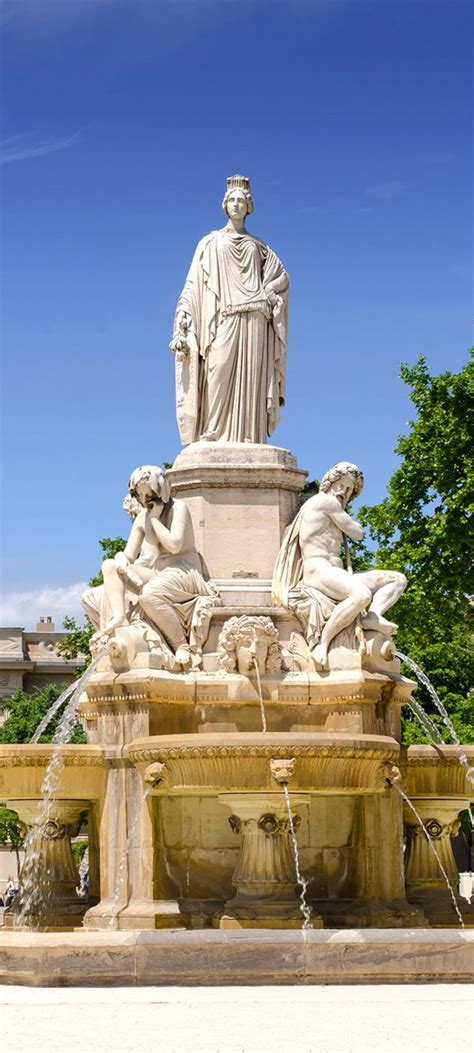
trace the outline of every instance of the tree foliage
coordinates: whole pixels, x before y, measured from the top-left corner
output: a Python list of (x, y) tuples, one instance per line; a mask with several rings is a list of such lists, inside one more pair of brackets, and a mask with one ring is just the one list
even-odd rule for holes
[[(401, 377), (408, 386), (417, 415), (409, 424), (407, 433), (399, 437), (395, 450), (402, 460), (389, 482), (386, 497), (380, 504), (360, 509), (358, 518), (368, 527), (375, 550), (374, 565), (403, 571), (409, 580), (408, 588), (396, 606), (394, 616), (399, 625), (397, 647), (416, 661), (428, 676), (451, 714), (459, 735), (464, 742), (474, 742), (474, 714), (471, 690), (474, 670), (474, 656), (469, 622), (472, 611), (473, 575), (473, 546), (470, 519), (474, 501), (474, 483), (472, 426), (473, 357), (458, 374), (447, 372), (432, 377), (422, 356), (414, 366), (401, 366)], [(409, 723), (404, 730), (411, 742), (421, 738)], [(423, 694), (423, 702), (432, 711), (432, 701)]]
[[(66, 659), (73, 659), (83, 655), (85, 659), (85, 666), (91, 661), (90, 641), (95, 629), (88, 618), (83, 626), (78, 625), (74, 617), (65, 617), (63, 624), (66, 634), (64, 638), (58, 645), (58, 652)], [(106, 559), (113, 558), (117, 553), (125, 548), (126, 540), (120, 537), (100, 539), (99, 543), (102, 549), (102, 562)], [(100, 571), (90, 579), (89, 586), (97, 586), (103, 583), (102, 571)]]
[(10, 846), (10, 850), (14, 852), (16, 857), (17, 873), (19, 875), (20, 865), (19, 851), (23, 845), (24, 837), (24, 829), (21, 824), (17, 813), (5, 805), (0, 803), (0, 844)]
[[(0, 743), (26, 743), (30, 742), (35, 730), (52, 705), (59, 697), (65, 685), (50, 684), (29, 693), (19, 689), (8, 701), (8, 717), (0, 728)], [(40, 742), (46, 743), (51, 742), (63, 711), (61, 708), (50, 723), (44, 734), (40, 737)], [(77, 724), (69, 741), (75, 743), (79, 743), (87, 741), (81, 725)]]

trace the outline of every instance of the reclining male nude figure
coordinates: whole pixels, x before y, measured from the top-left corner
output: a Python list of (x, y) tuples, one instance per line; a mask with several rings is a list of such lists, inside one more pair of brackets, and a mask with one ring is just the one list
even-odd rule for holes
[[(363, 530), (360, 524), (351, 518), (345, 510), (348, 503), (361, 492), (364, 482), (362, 471), (350, 462), (339, 462), (324, 475), (318, 493), (304, 504), (285, 536), (275, 570), (274, 583), (274, 597), (282, 603), (282, 584), (285, 577), (286, 593), (298, 583), (321, 593), (336, 603), (322, 630), (319, 641), (311, 652), (316, 665), (322, 668), (327, 666), (329, 644), (338, 634), (353, 623), (359, 614), (367, 610), (361, 619), (362, 629), (377, 630), (385, 634), (393, 634), (398, 626), (383, 617), (384, 613), (396, 602), (406, 587), (407, 581), (402, 573), (383, 570), (376, 570), (353, 574), (350, 569), (345, 569), (341, 557), (341, 547), (345, 537), (355, 540), (363, 540)], [(296, 561), (295, 566), (299, 565), (299, 583), (284, 570), (285, 559)], [(299, 552), (295, 553), (295, 544)]]

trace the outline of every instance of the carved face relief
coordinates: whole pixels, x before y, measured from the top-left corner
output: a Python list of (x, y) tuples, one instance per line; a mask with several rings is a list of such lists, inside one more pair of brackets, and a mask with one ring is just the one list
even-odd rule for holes
[(268, 651), (268, 644), (266, 640), (258, 637), (257, 633), (254, 631), (236, 642), (236, 649), (237, 671), (242, 675), (249, 676), (255, 673), (256, 664), (261, 675), (265, 673)]
[(254, 676), (257, 668), (260, 675), (276, 672), (281, 668), (281, 649), (278, 639), (278, 633), (271, 619), (263, 616), (245, 615), (229, 619), (224, 625), (218, 640), (218, 665), (222, 672), (236, 672), (245, 677)]

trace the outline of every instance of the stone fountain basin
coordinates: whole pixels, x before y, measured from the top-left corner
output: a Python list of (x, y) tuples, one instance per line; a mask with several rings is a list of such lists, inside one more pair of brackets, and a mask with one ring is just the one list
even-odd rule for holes
[(295, 765), (287, 783), (291, 791), (319, 792), (325, 795), (382, 793), (386, 788), (387, 762), (397, 764), (399, 757), (399, 744), (388, 736), (368, 735), (359, 736), (298, 733), (228, 733), (158, 736), (133, 741), (123, 752), (144, 777), (150, 765), (160, 764), (164, 766), (150, 792), (165, 795), (213, 795), (224, 792), (279, 792), (279, 783), (272, 774), (271, 762), (295, 759)]
[(58, 749), (62, 762), (54, 782), (54, 797), (64, 800), (96, 800), (103, 796), (107, 774), (106, 761), (100, 747), (88, 745), (66, 745), (59, 748), (49, 744), (37, 744), (19, 745), (6, 744), (0, 746), (0, 800), (4, 801), (41, 799), (43, 795), (41, 789), (47, 769), (54, 752)]
[[(408, 747), (402, 747), (400, 762), (402, 773), (402, 788), (409, 797), (447, 799), (454, 798), (459, 799), (474, 800), (474, 787), (467, 777), (466, 769), (460, 764), (458, 747), (451, 745), (415, 745)], [(473, 768), (474, 778), (474, 745), (462, 747), (469, 763)]]

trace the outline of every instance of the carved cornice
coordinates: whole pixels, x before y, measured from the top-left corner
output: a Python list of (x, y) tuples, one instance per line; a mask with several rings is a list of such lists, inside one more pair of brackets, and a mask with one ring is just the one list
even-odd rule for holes
[[(0, 768), (25, 767), (35, 768), (48, 766), (55, 751), (54, 745), (40, 750), (34, 750), (27, 746), (23, 747), (19, 746), (14, 749), (0, 748)], [(81, 747), (59, 747), (61, 759), (66, 767), (75, 766), (101, 767), (106, 766), (107, 762), (101, 751), (88, 748), (86, 752), (75, 752)]]
[(275, 489), (299, 493), (302, 489), (307, 477), (307, 472), (297, 468), (291, 468), (280, 465), (275, 466), (252, 464), (251, 468), (232, 464), (224, 464), (219, 466), (194, 466), (189, 468), (181, 467), (169, 470), (168, 475), (174, 496), (179, 496), (183, 491), (196, 490), (200, 491), (204, 488), (231, 489)]
[(128, 750), (128, 757), (133, 764), (156, 760), (201, 760), (217, 758), (243, 758), (286, 759), (290, 753), (293, 758), (324, 758), (366, 760), (381, 760), (396, 761), (399, 757), (399, 749), (391, 749), (383, 746), (377, 747), (293, 745), (290, 741), (286, 746), (268, 745), (264, 746), (250, 745), (212, 745), (199, 747), (188, 746), (170, 747), (162, 746), (133, 748)]

